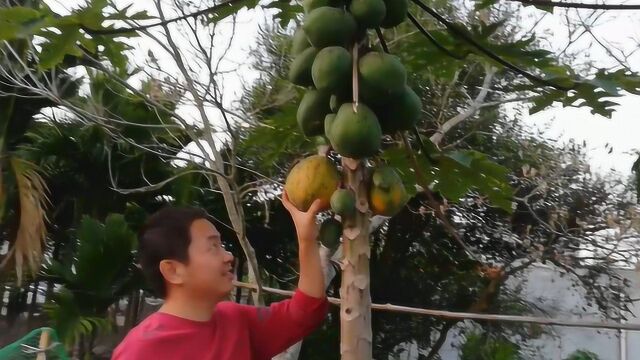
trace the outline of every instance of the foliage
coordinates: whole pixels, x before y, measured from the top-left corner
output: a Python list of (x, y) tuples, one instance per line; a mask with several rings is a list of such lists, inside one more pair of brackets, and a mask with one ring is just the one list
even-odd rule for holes
[[(0, 267), (7, 268), (11, 265), (15, 270), (18, 284), (22, 282), (22, 275), (25, 270), (30, 270), (32, 275), (36, 273), (41, 261), (45, 229), (48, 188), (43, 179), (43, 174), (38, 165), (29, 161), (21, 154), (20, 149), (25, 143), (25, 135), (36, 120), (36, 116), (44, 109), (55, 105), (54, 101), (38, 94), (31, 86), (38, 81), (55, 81), (59, 86), (59, 98), (67, 98), (75, 95), (78, 83), (65, 72), (45, 71), (30, 77), (22, 71), (22, 65), (30, 66), (32, 61), (27, 50), (27, 42), (23, 40), (14, 40), (0, 45), (0, 50), (3, 55), (0, 59), (0, 126), (0, 233), (7, 234), (10, 250), (8, 254), (0, 263)], [(11, 7), (0, 11), (8, 12), (4, 21), (18, 21), (33, 9), (26, 8), (21, 11)], [(19, 68), (18, 72), (11, 72), (15, 68)]]
[(599, 360), (599, 357), (594, 353), (587, 351), (581, 350), (577, 350), (569, 356), (566, 360)]
[(461, 349), (460, 360), (514, 360), (518, 359), (518, 354), (517, 346), (513, 343), (505, 339), (497, 338), (493, 338), (485, 334), (471, 333), (466, 336), (466, 340)]
[[(387, 139), (383, 160), (400, 169), (408, 189), (414, 189), (414, 197), (405, 209), (373, 234), (371, 261), (372, 297), (374, 302), (453, 310), (525, 314), (534, 308), (514, 289), (499, 286), (494, 293), (486, 291), (491, 283), (479, 269), (479, 264), (489, 264), (507, 270), (514, 268), (525, 269), (532, 264), (526, 262), (532, 257), (538, 262), (558, 261), (558, 269), (572, 276), (571, 270), (587, 271), (588, 276), (572, 278), (577, 286), (585, 287), (590, 302), (596, 303), (605, 314), (613, 307), (625, 307), (623, 288), (613, 283), (602, 284), (594, 280), (599, 273), (617, 277), (603, 257), (592, 264), (583, 263), (571, 249), (577, 246), (589, 247), (594, 242), (613, 240), (600, 238), (593, 230), (602, 227), (607, 213), (616, 212), (622, 218), (630, 203), (613, 190), (608, 180), (597, 177), (588, 171), (582, 146), (578, 144), (560, 146), (528, 130), (517, 115), (507, 114), (497, 107), (483, 108), (475, 117), (450, 131), (438, 150), (423, 136), (424, 152), (414, 136), (410, 141), (417, 154), (418, 168), (407, 149), (397, 147), (398, 139)], [(313, 145), (313, 141), (301, 139), (298, 143), (280, 140), (296, 131), (291, 106), (298, 98), (292, 97), (282, 105), (282, 94), (289, 91), (280, 80), (284, 75), (280, 70), (290, 60), (285, 56), (288, 44), (279, 30), (272, 29), (254, 52), (257, 57), (255, 68), (260, 72), (260, 80), (246, 92), (243, 104), (254, 123), (243, 135), (238, 156), (255, 168), (265, 169), (273, 178), (282, 179), (287, 169), (273, 164), (286, 164)], [(476, 94), (464, 90), (482, 85), (482, 75), (477, 62), (424, 62), (433, 52), (425, 52), (424, 39), (397, 35), (404, 40), (390, 45), (405, 61), (420, 92), (427, 114), (418, 126), (420, 133), (429, 135), (437, 125), (436, 120), (455, 117)], [(445, 335), (452, 325), (436, 319), (405, 315), (373, 313), (374, 358), (386, 358), (409, 342), (415, 342), (423, 352), (438, 346), (432, 339)], [(443, 202), (446, 214), (477, 259), (470, 256), (432, 214), (428, 197), (416, 185), (425, 184), (434, 191), (438, 201)], [(269, 237), (278, 238), (273, 232), (281, 226), (275, 217), (280, 208), (269, 201)], [(295, 249), (274, 244), (268, 254), (280, 259), (295, 257)], [(264, 260), (262, 264), (281, 279), (295, 275), (286, 267)], [(319, 338), (336, 335), (338, 325), (337, 319), (330, 319)], [(500, 73), (494, 91), (514, 91), (506, 85), (509, 74)], [(524, 329), (501, 328), (501, 333), (530, 337)], [(312, 337), (306, 342), (305, 349), (325, 346)], [(467, 82), (451, 85), (451, 74), (456, 73)], [(556, 229), (574, 229), (577, 221), (583, 228), (558, 235)], [(337, 278), (330, 288), (335, 297), (340, 283)], [(485, 102), (501, 101), (492, 91)], [(450, 66), (453, 71), (441, 72), (441, 66)], [(517, 352), (526, 351), (526, 340)], [(279, 281), (279, 285), (292, 286), (290, 282)], [(449, 97), (442, 101), (442, 93), (448, 93)], [(420, 178), (420, 172), (426, 175), (426, 180)]]
[(117, 300), (133, 290), (141, 287), (141, 275), (133, 264), (134, 250), (137, 243), (135, 234), (130, 228), (122, 215), (109, 215), (104, 224), (88, 217), (83, 217), (76, 235), (78, 245), (77, 256), (73, 262), (62, 263), (55, 260), (44, 266), (43, 277), (63, 286), (61, 290), (53, 295), (53, 299), (46, 306), (46, 311), (52, 322), (52, 326), (58, 331), (61, 338), (69, 346), (82, 335), (95, 335), (96, 332), (108, 330), (109, 321), (105, 318), (107, 309)]

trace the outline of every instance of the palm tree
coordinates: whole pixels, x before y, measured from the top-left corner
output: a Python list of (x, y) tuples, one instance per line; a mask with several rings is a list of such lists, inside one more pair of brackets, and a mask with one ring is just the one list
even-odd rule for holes
[(112, 214), (107, 217), (104, 224), (89, 217), (83, 217), (75, 236), (78, 247), (75, 260), (70, 263), (52, 260), (44, 265), (43, 278), (54, 281), (62, 287), (45, 306), (45, 311), (49, 317), (52, 327), (56, 329), (61, 339), (68, 347), (80, 343), (85, 348), (91, 349), (93, 341), (99, 332), (108, 330), (112, 325), (107, 316), (108, 309), (118, 300), (129, 293), (142, 287), (142, 277), (134, 262), (136, 239), (135, 233), (131, 230), (124, 216), (119, 214)]
[[(25, 38), (8, 42), (8, 44), (0, 46), (3, 56), (0, 60), (0, 68), (4, 69), (0, 74), (0, 225), (0, 233), (10, 245), (10, 250), (0, 263), (0, 269), (10, 264), (14, 265), (18, 283), (22, 283), (22, 276), (25, 265), (34, 275), (39, 267), (42, 255), (46, 229), (47, 187), (43, 179), (42, 173), (38, 166), (24, 158), (24, 149), (27, 131), (36, 123), (36, 117), (45, 108), (54, 107), (55, 103), (30, 89), (28, 85), (34, 80), (26, 77), (18, 79), (13, 77), (16, 73), (9, 70), (17, 66), (16, 62), (30, 63)], [(60, 96), (71, 96), (76, 93), (77, 85), (66, 72), (47, 72), (40, 73), (41, 78), (54, 79), (59, 85), (63, 92)], [(12, 51), (6, 51), (10, 47)]]

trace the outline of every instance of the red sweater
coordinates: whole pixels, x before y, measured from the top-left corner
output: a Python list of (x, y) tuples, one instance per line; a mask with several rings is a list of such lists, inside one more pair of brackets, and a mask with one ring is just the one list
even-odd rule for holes
[(311, 297), (297, 290), (292, 298), (272, 304), (268, 307), (256, 307), (227, 301), (217, 304), (211, 320), (204, 322), (189, 320), (172, 315), (158, 312), (151, 315), (130, 331), (113, 353), (112, 360), (156, 359), (187, 360), (267, 360), (280, 353), (309, 334), (322, 323), (327, 313), (328, 303), (326, 298), (319, 299)]

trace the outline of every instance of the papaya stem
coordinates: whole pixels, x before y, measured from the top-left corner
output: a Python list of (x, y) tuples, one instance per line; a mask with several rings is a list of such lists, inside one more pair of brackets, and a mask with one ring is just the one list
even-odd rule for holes
[(358, 71), (358, 43), (356, 42), (353, 47), (352, 55), (353, 59), (352, 74), (353, 108), (354, 113), (357, 113), (358, 102), (359, 98), (359, 94)]

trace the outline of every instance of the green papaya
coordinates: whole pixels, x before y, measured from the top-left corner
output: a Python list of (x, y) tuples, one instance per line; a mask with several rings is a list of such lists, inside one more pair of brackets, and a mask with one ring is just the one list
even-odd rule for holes
[(356, 199), (355, 195), (353, 191), (348, 189), (337, 189), (332, 195), (330, 201), (331, 209), (337, 214), (341, 216), (347, 216), (351, 215), (355, 212), (356, 208)]
[(303, 0), (302, 4), (305, 14), (307, 14), (314, 10), (314, 9), (327, 6), (333, 6), (334, 1), (330, 0)]
[(295, 32), (292, 41), (292, 46), (291, 51), (294, 56), (298, 55), (311, 46), (311, 45), (307, 37), (302, 28), (298, 28)]
[(332, 92), (332, 100), (333, 98), (332, 111), (337, 112), (342, 104), (353, 101), (353, 95), (351, 75), (350, 74), (349, 81), (344, 82), (342, 87)]
[(333, 94), (335, 95), (331, 95), (330, 100), (330, 110), (333, 112), (337, 112), (340, 106), (341, 105), (340, 100), (337, 95)]
[(357, 28), (357, 24), (352, 15), (342, 9), (325, 6), (312, 10), (306, 17), (302, 26), (308, 38), (312, 45), (320, 49), (330, 46), (343, 46), (349, 44), (355, 35)]
[(330, 130), (335, 119), (335, 114), (329, 113), (331, 114), (327, 114), (324, 120), (324, 128), (325, 136), (329, 137)]
[(328, 218), (321, 223), (319, 230), (319, 239), (321, 243), (325, 246), (329, 248), (334, 249), (339, 245), (343, 230), (341, 222), (333, 218)]
[(330, 98), (330, 108), (332, 112), (337, 113), (339, 109), (344, 103), (351, 102), (353, 97), (351, 93), (349, 91), (348, 95), (345, 91), (344, 93), (333, 94)]
[(296, 118), (299, 126), (301, 130), (306, 137), (318, 136), (323, 134), (324, 128), (324, 120), (326, 115), (330, 112), (329, 105), (329, 95), (326, 94), (317, 90), (308, 90), (303, 97), (299, 105)]
[(370, 103), (383, 103), (387, 101), (391, 95), (404, 91), (406, 84), (406, 71), (400, 60), (396, 56), (379, 52), (369, 52), (360, 58), (359, 65), (360, 87), (363, 99)]
[(313, 80), (311, 74), (311, 69), (315, 58), (318, 52), (316, 48), (311, 47), (306, 49), (295, 58), (291, 64), (289, 71), (289, 80), (293, 83), (300, 86), (308, 87), (313, 85)]
[(302, 4), (305, 14), (307, 14), (314, 10), (318, 8), (327, 6), (332, 7), (340, 8), (344, 6), (344, 0), (303, 0)]
[(386, 8), (386, 15), (382, 22), (381, 27), (386, 28), (391, 28), (396, 26), (402, 23), (406, 19), (408, 10), (408, 0), (384, 0)]
[(361, 28), (375, 28), (381, 25), (386, 16), (386, 6), (384, 0), (352, 0), (349, 9), (351, 13)]
[(365, 105), (360, 102), (354, 112), (354, 103), (345, 103), (340, 108), (329, 129), (327, 136), (333, 148), (340, 154), (347, 157), (358, 159), (375, 155), (380, 150), (382, 132), (375, 113)]
[(311, 71), (314, 84), (318, 90), (329, 92), (334, 92), (345, 87), (345, 83), (351, 82), (352, 62), (351, 54), (345, 48), (337, 46), (330, 46), (319, 51), (315, 58)]
[(416, 125), (421, 116), (422, 105), (420, 97), (409, 87), (405, 85), (405, 91), (393, 96), (386, 102), (382, 106), (378, 107), (376, 112), (382, 129), (385, 134), (390, 134), (399, 131), (409, 130)]

